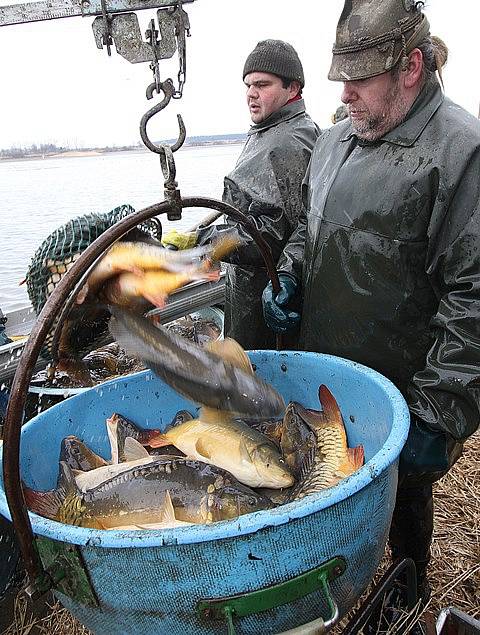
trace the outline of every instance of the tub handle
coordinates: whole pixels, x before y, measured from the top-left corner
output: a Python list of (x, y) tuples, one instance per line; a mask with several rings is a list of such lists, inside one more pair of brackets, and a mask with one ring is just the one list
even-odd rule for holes
[(227, 635), (235, 635), (234, 617), (244, 617), (272, 609), (299, 599), (317, 590), (321, 590), (327, 602), (330, 614), (327, 619), (320, 617), (308, 623), (278, 634), (279, 635), (320, 635), (327, 632), (339, 619), (339, 610), (336, 602), (331, 593), (330, 582), (343, 574), (346, 568), (346, 561), (340, 557), (335, 557), (316, 568), (277, 585), (235, 596), (228, 598), (201, 600), (197, 603), (197, 613), (204, 619), (225, 620), (227, 624)]

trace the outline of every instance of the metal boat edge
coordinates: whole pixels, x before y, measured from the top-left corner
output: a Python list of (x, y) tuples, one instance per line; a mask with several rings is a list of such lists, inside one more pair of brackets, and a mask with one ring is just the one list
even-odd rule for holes
[[(161, 323), (166, 323), (184, 316), (189, 313), (205, 307), (224, 303), (225, 283), (225, 273), (222, 271), (219, 281), (196, 281), (178, 290), (172, 294), (166, 306), (161, 309), (154, 309), (150, 313), (159, 317)], [(6, 314), (6, 334), (15, 341), (0, 346), (0, 382), (6, 382), (13, 378), (26, 341), (36, 319), (36, 315), (31, 307), (27, 307)], [(47, 360), (39, 358), (36, 366), (37, 370), (46, 366)]]

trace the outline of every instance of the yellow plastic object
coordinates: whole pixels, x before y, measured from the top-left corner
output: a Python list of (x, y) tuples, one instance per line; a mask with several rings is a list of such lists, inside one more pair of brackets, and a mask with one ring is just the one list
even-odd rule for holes
[(196, 233), (194, 232), (183, 233), (179, 232), (175, 229), (173, 229), (166, 233), (162, 238), (162, 244), (166, 245), (170, 245), (175, 247), (179, 250), (183, 250), (193, 248), (196, 243)]

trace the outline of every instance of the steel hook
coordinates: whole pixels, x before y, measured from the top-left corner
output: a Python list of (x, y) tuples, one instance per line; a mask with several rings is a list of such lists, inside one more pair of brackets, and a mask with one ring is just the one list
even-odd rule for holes
[[(157, 113), (164, 109), (169, 103), (175, 91), (172, 81), (168, 79), (160, 84), (160, 89), (163, 93), (164, 97), (160, 102), (145, 113), (142, 118), (140, 124), (140, 134), (143, 142), (149, 150), (157, 154), (165, 156), (165, 148), (167, 147), (173, 152), (179, 149), (184, 143), (186, 136), (186, 129), (181, 115), (177, 114), (177, 118), (179, 126), (179, 136), (177, 141), (171, 147), (165, 144), (155, 145), (149, 138), (147, 134), (146, 127), (149, 120)], [(146, 92), (147, 99), (152, 99), (154, 91), (158, 91), (155, 81), (147, 87)]]

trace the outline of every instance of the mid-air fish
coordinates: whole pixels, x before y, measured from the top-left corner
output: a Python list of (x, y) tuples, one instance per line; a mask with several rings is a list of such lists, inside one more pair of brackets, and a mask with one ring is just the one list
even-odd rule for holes
[(222, 357), (221, 351), (215, 352), (199, 346), (170, 332), (160, 325), (156, 326), (146, 318), (117, 307), (110, 307), (114, 317), (110, 322), (110, 329), (117, 342), (131, 354), (140, 359), (156, 373), (160, 378), (182, 395), (207, 407), (230, 412), (253, 419), (262, 419), (283, 414), (285, 407), (283, 399), (273, 387), (252, 373)]

